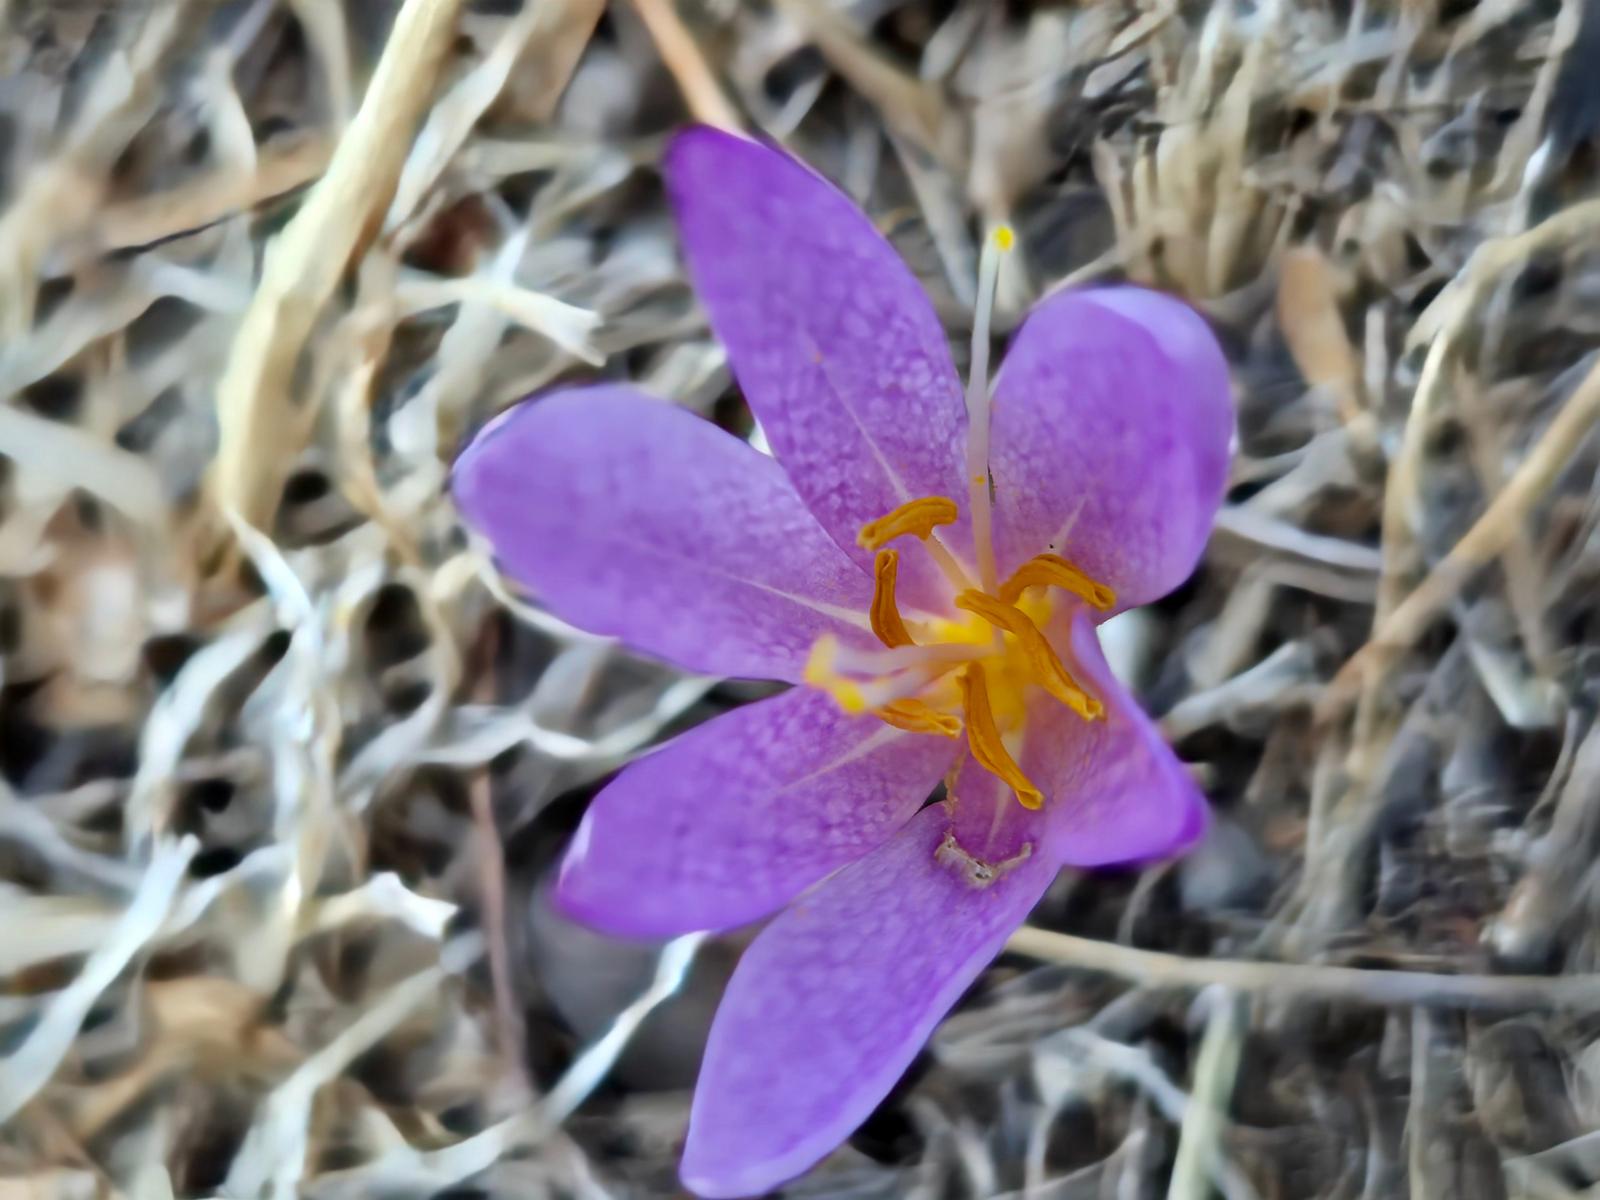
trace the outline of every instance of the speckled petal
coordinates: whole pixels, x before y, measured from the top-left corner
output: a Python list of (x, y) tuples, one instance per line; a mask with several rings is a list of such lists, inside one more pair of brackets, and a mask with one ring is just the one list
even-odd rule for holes
[(628, 767), (591, 804), (561, 871), (556, 896), (564, 911), (587, 924), (619, 936), (664, 937), (695, 930), (728, 928), (766, 916), (836, 869), (881, 845), (912, 816), (937, 784), (958, 749), (948, 738), (899, 732), (872, 716), (847, 717), (825, 693), (801, 687), (714, 719)]
[(1002, 577), (1025, 559), (1050, 550), (1065, 556), (1118, 593), (1119, 608), (1133, 607), (1163, 596), (1188, 576), (1202, 552), (1225, 487), (1234, 416), (1226, 362), (1206, 324), (1192, 309), (1169, 297), (1136, 287), (1064, 292), (1043, 302), (1027, 319), (1003, 362), (994, 390), (991, 457), (995, 494), (997, 556)]
[(685, 1185), (705, 1198), (757, 1195), (804, 1171), (837, 1146), (889, 1091), (942, 1017), (996, 954), (1043, 893), (1055, 872), (1045, 855), (1033, 855), (982, 887), (940, 852), (950, 826), (944, 806), (930, 806), (911, 820), (893, 840), (804, 895), (755, 940), (739, 964), (715, 1020), (695, 1095), (681, 1173)]
[(1030, 705), (1027, 733), (1020, 761), (1024, 771), (1046, 793), (1047, 847), (1054, 860), (1065, 865), (1088, 867), (1141, 862), (1176, 855), (1197, 842), (1207, 826), (1207, 807), (1201, 791), (1148, 716), (1115, 677), (1100, 649), (1094, 624), (1087, 614), (1051, 622), (1052, 640), (1068, 662), (1081, 683), (1106, 705), (1105, 720), (1086, 722), (1040, 692)]
[[(664, 166), (693, 282), (748, 401), (802, 496), (831, 535), (864, 566), (872, 557), (854, 544), (860, 526), (912, 498), (940, 494), (964, 502), (963, 460), (966, 419), (962, 395), (943, 329), (916, 278), (859, 209), (829, 182), (779, 150), (724, 132), (696, 127), (677, 136)], [(901, 596), (927, 608), (947, 593), (924, 553), (902, 556)], [(963, 528), (945, 531), (955, 546), (971, 544)]]
[(467, 522), (488, 537), (501, 564), (562, 619), (593, 632), (615, 636), (637, 649), (706, 674), (797, 680), (815, 638), (831, 632), (848, 644), (873, 646), (866, 615), (872, 583), (821, 530), (777, 463), (702, 418), (626, 387), (601, 386), (558, 392), (515, 408), (485, 429), (459, 458), (451, 481), (456, 501)]

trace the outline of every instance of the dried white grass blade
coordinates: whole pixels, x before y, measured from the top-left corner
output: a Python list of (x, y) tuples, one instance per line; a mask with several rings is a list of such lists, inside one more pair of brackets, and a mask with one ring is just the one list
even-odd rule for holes
[(160, 478), (145, 460), (73, 426), (43, 418), (11, 406), (0, 406), (0, 454), (22, 464), (29, 473), (47, 479), (63, 489), (81, 487), (143, 525), (158, 526), (166, 520), (168, 503)]
[(682, 986), (705, 934), (691, 934), (674, 939), (662, 949), (655, 976), (649, 988), (619, 1014), (607, 1032), (581, 1055), (541, 1103), (539, 1114), (542, 1123), (548, 1127), (562, 1124), (612, 1069), (618, 1056), (646, 1018)]
[(427, 190), (439, 179), (487, 109), (500, 94), (548, 6), (542, 3), (525, 5), (508, 24), (484, 60), (459, 80), (438, 100), (416, 138), (403, 167), (384, 224), (385, 231), (393, 231), (417, 211)]
[(437, 941), (442, 938), (450, 920), (458, 910), (457, 905), (419, 895), (408, 889), (395, 873), (385, 872), (374, 876), (360, 887), (316, 902), (312, 926), (318, 933), (361, 920), (395, 919), (423, 936)]
[[(242, 625), (194, 654), (156, 702), (141, 736), (139, 765), (128, 800), (126, 822), (131, 839), (149, 838), (165, 827), (168, 814), (164, 802), (188, 740), (203, 719), (214, 690), (257, 651), (265, 631), (261, 622), (245, 620)], [(264, 605), (255, 614), (266, 617)]]
[(293, 221), (268, 248), (258, 291), (235, 339), (216, 397), (220, 439), (214, 475), (222, 508), (236, 510), (249, 524), (262, 525), (277, 497), (277, 484), (287, 458), (297, 449), (289, 408), (293, 370), (322, 308), (334, 292), (377, 211), (386, 207), (404, 163), (405, 152), (431, 93), (431, 85), (451, 42), (462, 0), (404, 0), (370, 87), (325, 173)]
[(475, 303), (494, 309), (522, 326), (549, 339), (574, 355), (594, 365), (603, 364), (605, 356), (593, 343), (592, 336), (602, 322), (598, 314), (508, 281), (474, 275), (458, 279), (409, 276), (396, 285), (395, 296), (399, 310), (408, 315), (453, 304)]
[(181, 24), (189, 4), (178, 1), (151, 9), (131, 47), (115, 49), (93, 78), (73, 124), (54, 158), (29, 170), (24, 185), (0, 217), (0, 262), (8, 265), (0, 277), (0, 341), (13, 345), (24, 337), (33, 322), (39, 264), (56, 241), (90, 219), (101, 196), (100, 175), (141, 128), (161, 97), (147, 84)]
[(93, 950), (116, 919), (113, 911), (89, 901), (70, 897), (33, 895), (10, 886), (0, 886), (0, 906), (8, 931), (0, 943), (0, 975), (10, 975), (36, 963), (88, 953)]
[(48, 1082), (79, 1030), (92, 1005), (155, 935), (166, 919), (189, 864), (200, 847), (196, 838), (187, 836), (178, 841), (159, 844), (127, 909), (103, 942), (86, 961), (76, 979), (47, 1003), (40, 1020), (18, 1049), (0, 1063), (0, 1123), (8, 1120)]
[(319, 1090), (338, 1076), (349, 1063), (437, 995), (450, 976), (448, 970), (443, 966), (422, 971), (394, 986), (335, 1038), (309, 1058), (269, 1096), (230, 1169), (224, 1189), (229, 1196), (290, 1198), (296, 1194), (304, 1167), (311, 1104)]
[(1270, 550), (1329, 567), (1376, 576), (1382, 567), (1382, 552), (1376, 549), (1359, 543), (1308, 532), (1280, 519), (1261, 513), (1247, 505), (1228, 505), (1220, 511), (1216, 520), (1216, 528)]

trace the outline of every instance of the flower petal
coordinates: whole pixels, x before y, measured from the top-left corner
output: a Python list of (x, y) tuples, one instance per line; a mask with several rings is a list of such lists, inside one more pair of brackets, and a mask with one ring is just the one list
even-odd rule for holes
[[(967, 415), (944, 331), (921, 286), (895, 251), (844, 193), (802, 164), (774, 148), (703, 126), (680, 133), (667, 154), (665, 173), (692, 279), (748, 401), (803, 498), (832, 537), (865, 567), (872, 557), (854, 543), (859, 527), (914, 498), (940, 494), (964, 503), (963, 466)], [(901, 591), (925, 608), (948, 593), (923, 554), (914, 554), (902, 566)], [(960, 530), (945, 531), (965, 548), (971, 537)]]
[(1154, 724), (1112, 672), (1100, 648), (1092, 617), (1082, 613), (1051, 622), (1052, 641), (1070, 646), (1068, 659), (1079, 679), (1105, 706), (1105, 719), (1087, 723), (1043, 693), (1031, 703), (1021, 767), (1046, 794), (1047, 849), (1057, 863), (1087, 867), (1146, 861), (1178, 854), (1198, 841), (1207, 826), (1207, 807), (1201, 791)]
[(941, 737), (900, 732), (872, 716), (846, 717), (826, 693), (800, 687), (709, 721), (628, 767), (592, 802), (561, 870), (556, 897), (569, 916), (620, 936), (665, 937), (695, 930), (729, 928), (766, 916), (836, 869), (861, 857), (891, 837), (929, 796), (956, 752), (956, 743)]
[(1119, 608), (1133, 607), (1161, 597), (1184, 580), (1199, 559), (1225, 488), (1233, 412), (1226, 361), (1205, 323), (1192, 309), (1169, 297), (1136, 287), (1063, 292), (1041, 303), (1027, 319), (1005, 358), (994, 390), (990, 459), (995, 491), (997, 557), (1002, 578), (1026, 559), (1052, 550), (1117, 591)]
[(684, 1184), (705, 1198), (758, 1194), (806, 1170), (840, 1143), (891, 1089), (942, 1017), (1002, 947), (1048, 886), (1056, 868), (1040, 853), (982, 887), (939, 853), (950, 824), (942, 805), (919, 812), (891, 842), (821, 884), (774, 921), (746, 951), (717, 1013), (695, 1094), (681, 1172)]
[(618, 637), (639, 650), (707, 674), (798, 680), (813, 641), (827, 632), (852, 645), (875, 646), (866, 618), (872, 583), (824, 534), (776, 463), (715, 426), (681, 409), (624, 387), (602, 386), (562, 391), (513, 409), (481, 432), (457, 462), (451, 482), (465, 520), (488, 537), (503, 565), (558, 616), (587, 630)]

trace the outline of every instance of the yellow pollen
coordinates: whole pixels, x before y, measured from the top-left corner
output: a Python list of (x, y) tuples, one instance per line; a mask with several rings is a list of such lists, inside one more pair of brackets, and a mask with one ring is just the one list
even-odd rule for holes
[(934, 734), (954, 739), (959, 736), (962, 728), (962, 721), (952, 714), (941, 712), (923, 700), (912, 697), (891, 702), (874, 711), (886, 723), (896, 728), (915, 733)]
[(1000, 224), (994, 229), (992, 237), (997, 248), (1002, 251), (1010, 251), (1015, 245), (1015, 232), (1009, 224)]
[(970, 589), (955, 597), (956, 607), (979, 616), (996, 628), (1014, 637), (1028, 664), (1035, 680), (1059, 701), (1088, 721), (1103, 716), (1103, 705), (1084, 691), (1064, 666), (1047, 640), (1024, 612), (983, 593)]
[(958, 517), (958, 508), (954, 501), (942, 496), (931, 496), (908, 501), (887, 514), (862, 526), (857, 538), (858, 545), (874, 552), (893, 539), (908, 534), (927, 540), (936, 527), (953, 523)]
[(1019, 802), (1026, 808), (1039, 809), (1044, 796), (1023, 772), (1006, 748), (996, 725), (990, 702), (985, 674), (981, 664), (972, 664), (961, 673), (960, 682), (970, 752), (977, 763), (1012, 788)]
[(1080, 597), (1097, 609), (1108, 610), (1116, 604), (1116, 595), (1112, 589), (1094, 580), (1080, 569), (1060, 556), (1052, 554), (1042, 554), (1023, 563), (999, 589), (999, 600), (1013, 605), (1027, 588), (1055, 586)]
[(896, 600), (898, 553), (890, 548), (877, 551), (874, 566), (874, 590), (869, 613), (870, 624), (875, 635), (889, 648), (915, 645), (915, 641), (909, 632), (899, 612)]
[[(975, 588), (967, 567), (956, 561), (936, 530), (958, 519), (957, 503), (941, 495), (914, 499), (861, 528), (857, 543), (874, 554), (869, 626), (885, 650), (842, 645), (835, 635), (819, 636), (803, 669), (803, 683), (828, 693), (844, 713), (874, 716), (893, 728), (917, 734), (964, 739), (973, 761), (1003, 782), (1026, 808), (1040, 808), (1044, 796), (1017, 764), (1017, 739), (1025, 736), (1038, 688), (1087, 721), (1104, 717), (1104, 706), (1077, 682), (1043, 632), (1056, 604), (1053, 589), (1060, 589), (1101, 610), (1115, 606), (1115, 593), (1061, 556), (1046, 553), (1024, 563), (1001, 585), (996, 582), (991, 547), (986, 559), (979, 545), (985, 588)], [(908, 624), (898, 605), (900, 551), (885, 544), (907, 534), (920, 539), (953, 587), (955, 612), (940, 617), (917, 610)], [(1009, 234), (990, 243), (987, 254), (1009, 247)], [(989, 477), (973, 472), (971, 481), (980, 488)]]
[(853, 715), (865, 712), (868, 707), (861, 685), (838, 672), (835, 664), (839, 648), (838, 640), (832, 634), (824, 634), (815, 641), (801, 676), (806, 684), (828, 693), (845, 713)]

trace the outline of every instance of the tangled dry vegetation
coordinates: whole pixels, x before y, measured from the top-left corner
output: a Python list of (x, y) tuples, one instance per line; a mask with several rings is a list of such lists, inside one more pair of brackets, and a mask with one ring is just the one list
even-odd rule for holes
[(1178, 596), (1120, 625), (1115, 650), (1218, 805), (1216, 832), (1189, 860), (1141, 873), (1067, 876), (852, 1144), (788, 1192), (795, 1196), (1552, 1198), (1600, 1195), (1600, 746), (1597, 444), (1600, 349), (1600, 6), (1586, 0), (1132, 0), (1098, 3), (772, 0), (13, 0), (0, 6), (0, 1045), (0, 1196), (667, 1196), (699, 1043), (738, 939), (622, 947), (562, 923), (543, 898), (549, 866), (595, 785), (639, 747), (754, 694), (747, 685), (683, 677), (565, 628), (504, 588), (457, 524), (443, 486), (461, 438), (516, 398), (564, 378), (623, 377), (748, 433), (748, 420), (682, 274), (655, 167), (665, 134), (689, 118), (765, 130), (839, 180), (903, 249), (960, 335), (973, 297), (975, 229), (1008, 216), (1021, 237), (998, 307), (1007, 328), (1043, 290), (1123, 276), (1180, 291), (1212, 319), (1234, 362), (1241, 417), (1234, 487), (1201, 573)]

